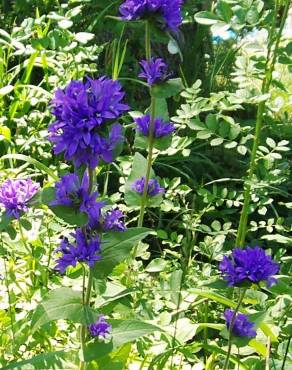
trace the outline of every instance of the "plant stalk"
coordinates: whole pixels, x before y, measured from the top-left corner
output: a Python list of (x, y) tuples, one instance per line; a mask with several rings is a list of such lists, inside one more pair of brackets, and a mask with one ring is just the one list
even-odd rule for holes
[(288, 340), (286, 348), (284, 357), (283, 362), (281, 368), (281, 370), (285, 370), (285, 364), (288, 356), (290, 344), (292, 336), (290, 336)]
[(151, 59), (151, 47), (150, 30), (150, 26), (149, 21), (146, 20), (145, 23), (145, 47), (146, 59), (149, 60)]
[[(88, 277), (86, 291), (85, 288), (85, 278), (86, 272), (84, 267), (83, 281), (82, 296), (82, 300), (84, 307), (88, 306), (90, 303), (91, 294), (93, 279), (92, 270), (90, 267)], [(83, 356), (86, 340), (87, 326), (86, 324), (81, 326), (80, 334), (81, 350)], [(88, 169), (89, 183), (89, 193), (91, 193), (93, 189), (94, 185), (93, 183), (94, 181), (94, 170), (90, 169)], [(85, 362), (81, 360), (80, 361), (78, 369), (80, 370), (84, 370), (85, 368)]]
[(236, 317), (237, 314), (240, 308), (242, 302), (244, 298), (247, 288), (244, 288), (239, 297), (238, 303), (233, 313), (229, 328), (228, 347), (227, 354), (224, 365), (223, 370), (227, 370), (231, 353), (232, 339), (232, 332)]
[[(236, 246), (243, 247), (244, 245), (247, 231), (248, 215), (252, 189), (252, 180), (256, 170), (257, 166), (256, 156), (260, 140), (261, 132), (263, 124), (263, 119), (266, 106), (266, 101), (261, 101), (258, 106), (256, 117), (255, 131), (253, 144), (247, 178), (244, 193), (244, 201), (241, 213), (238, 229), (236, 241)], [(289, 8), (290, 0), (287, 0), (283, 14), (281, 19), (281, 23), (276, 37), (272, 55), (266, 63), (265, 74), (262, 84), (261, 93), (263, 95), (269, 92), (269, 90), (272, 80), (272, 75), (276, 62), (277, 52), (283, 29), (288, 14)], [(268, 55), (271, 56), (271, 49), (273, 45), (272, 43), (269, 43)], [(271, 34), (270, 37), (274, 37)]]
[(145, 185), (143, 191), (143, 193), (141, 199), (141, 204), (139, 217), (138, 222), (138, 227), (142, 227), (143, 225), (144, 215), (147, 202), (148, 192), (148, 185), (150, 177), (152, 162), (153, 153), (154, 135), (154, 125), (156, 106), (156, 99), (153, 97), (151, 97), (151, 111), (149, 129), (148, 146), (148, 150), (147, 165), (145, 179)]

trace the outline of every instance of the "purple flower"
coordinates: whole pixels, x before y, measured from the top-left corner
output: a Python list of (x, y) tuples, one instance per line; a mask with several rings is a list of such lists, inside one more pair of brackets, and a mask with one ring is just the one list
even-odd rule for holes
[(130, 21), (130, 20), (134, 20), (151, 18), (156, 17), (156, 21), (160, 24), (163, 29), (167, 28), (177, 33), (178, 27), (182, 24), (181, 7), (183, 0), (126, 0), (120, 7), (119, 9), (122, 19)]
[[(164, 193), (165, 189), (161, 187), (156, 179), (150, 179), (148, 183), (148, 185), (147, 194), (152, 197), (159, 194), (160, 193)], [(138, 179), (132, 184), (131, 189), (142, 195), (144, 190), (145, 185), (145, 181), (146, 181), (145, 177), (140, 177), (142, 178)]]
[(113, 159), (114, 150), (117, 144), (123, 140), (122, 131), (120, 125), (116, 123), (110, 128), (104, 123), (113, 122), (120, 117), (123, 112), (128, 110), (128, 106), (122, 103), (124, 96), (121, 86), (118, 81), (114, 81), (106, 77), (102, 77), (96, 80), (88, 78), (84, 83), (81, 81), (71, 81), (64, 90), (58, 89), (52, 102), (52, 112), (56, 119), (49, 127), (50, 139), (54, 145), (54, 153), (59, 154), (63, 152), (65, 160), (72, 160), (77, 167), (85, 164), (92, 168), (96, 167), (100, 159), (110, 163)]
[(108, 336), (110, 335), (110, 331), (112, 330), (112, 326), (105, 320), (103, 315), (99, 315), (99, 316), (98, 320), (94, 323), (89, 325), (88, 327), (90, 334), (94, 337), (99, 337), (100, 339), (104, 339)]
[(117, 210), (111, 210), (107, 211), (104, 217), (104, 220), (103, 227), (105, 231), (113, 231), (122, 232), (126, 230), (126, 227), (124, 221), (125, 216), (120, 210), (116, 209)]
[(167, 64), (160, 58), (152, 58), (149, 60), (142, 60), (139, 64), (141, 65), (142, 69), (141, 73), (137, 76), (147, 80), (148, 85), (152, 85), (158, 83), (166, 81), (169, 77), (169, 75), (167, 72)]
[[(247, 337), (251, 338), (256, 336), (256, 332), (254, 329), (254, 323), (249, 321), (247, 316), (243, 314), (238, 313), (235, 318), (232, 328), (232, 333), (234, 336), (243, 337)], [(230, 309), (226, 309), (224, 313), (225, 319), (226, 319), (226, 323), (228, 330), (230, 327), (230, 325), (234, 315), (234, 311)]]
[(61, 252), (61, 256), (56, 260), (57, 265), (54, 268), (62, 273), (66, 271), (67, 267), (71, 266), (75, 267), (79, 261), (87, 264), (91, 268), (94, 266), (95, 262), (100, 260), (101, 256), (97, 253), (100, 253), (100, 241), (99, 236), (89, 236), (84, 233), (82, 229), (78, 228), (75, 233), (70, 234), (76, 239), (73, 244), (66, 238), (63, 239), (59, 247), (55, 252), (57, 253)]
[(87, 172), (85, 172), (82, 181), (80, 181), (79, 177), (76, 173), (63, 175), (60, 181), (55, 183), (56, 191), (56, 199), (49, 204), (52, 206), (58, 206), (58, 205), (71, 207), (76, 209), (78, 211), (86, 213), (88, 216), (88, 222), (91, 227), (99, 223), (100, 218), (101, 214), (101, 210), (105, 203), (103, 202), (97, 202), (96, 200), (99, 194), (97, 192), (89, 193), (89, 178)]
[(259, 247), (252, 248), (248, 247), (244, 249), (237, 248), (233, 249), (231, 259), (225, 256), (219, 266), (219, 268), (229, 286), (239, 285), (246, 282), (251, 283), (259, 283), (266, 280), (268, 286), (270, 286), (277, 281), (273, 276), (279, 272), (279, 264), (272, 260), (271, 256), (265, 254), (265, 251)]
[(0, 185), (0, 205), (5, 207), (8, 216), (16, 219), (20, 218), (22, 212), (28, 212), (28, 203), (31, 198), (36, 194), (39, 189), (40, 185), (34, 182), (30, 179), (21, 180), (17, 179), (14, 180), (8, 179)]
[[(170, 122), (166, 122), (159, 118), (154, 119), (154, 133), (153, 131), (154, 138), (160, 138), (169, 135), (175, 130), (174, 125), (174, 124)], [(137, 130), (144, 136), (148, 137), (149, 135), (149, 128), (151, 119), (150, 115), (145, 115), (143, 116), (135, 119), (135, 122), (137, 126)]]

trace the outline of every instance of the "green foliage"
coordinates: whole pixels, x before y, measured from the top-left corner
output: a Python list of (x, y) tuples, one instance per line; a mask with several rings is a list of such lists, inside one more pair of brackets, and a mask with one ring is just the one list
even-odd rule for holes
[[(277, 284), (271, 287), (254, 286), (247, 291), (240, 310), (256, 323), (257, 337), (251, 340), (234, 340), (228, 368), (262, 370), (269, 365), (271, 369), (288, 369), (291, 364), (291, 256), (291, 147), (291, 42), (284, 27), (283, 37), (276, 46), (276, 39), (285, 5), (284, 1), (241, 0), (237, 1), (220, 0), (210, 3), (197, 0), (185, 1), (183, 13), (184, 22), (177, 35), (167, 34), (151, 26), (152, 55), (164, 57), (174, 77), (150, 90), (157, 102), (156, 116), (175, 123), (176, 130), (173, 136), (154, 140), (154, 153), (150, 175), (157, 178), (166, 191), (148, 200), (144, 220), (145, 227), (137, 228), (137, 214), (141, 205), (141, 196), (132, 190), (132, 183), (146, 174), (149, 139), (133, 131), (133, 118), (149, 112), (150, 95), (138, 77), (138, 60), (145, 58), (143, 22), (122, 22), (116, 18), (120, 1), (80, 1), (56, 2), (27, 0), (2, 2), (0, 7), (0, 180), (30, 177), (42, 184), (42, 192), (29, 203), (30, 209), (18, 222), (0, 210), (0, 363), (3, 369), (72, 369), (78, 366), (80, 358), (86, 360), (86, 370), (161, 369), (222, 369), (227, 353), (228, 335), (223, 318), (225, 307), (236, 308), (239, 293), (219, 278), (218, 263), (234, 247), (246, 186), (250, 187), (246, 244), (263, 246), (281, 265)], [(86, 305), (82, 293), (87, 266), (77, 265), (62, 276), (54, 270), (55, 250), (63, 237), (69, 237), (74, 228), (87, 223), (87, 216), (70, 208), (50, 205), (54, 197), (54, 183), (62, 174), (74, 171), (62, 158), (53, 156), (47, 137), (47, 128), (52, 119), (50, 103), (56, 89), (65, 87), (69, 80), (104, 74), (120, 80), (126, 92), (125, 100), (133, 110), (122, 118), (126, 139), (116, 163), (100, 165), (94, 174), (102, 201), (106, 197), (109, 206), (118, 206), (126, 215), (127, 232), (104, 232), (101, 241), (101, 259), (93, 269), (91, 297)], [(85, 349), (80, 347), (80, 324), (91, 324), (102, 313), (113, 327), (110, 337), (104, 341), (86, 336)], [(258, 108), (263, 102), (265, 106), (255, 161), (255, 170), (251, 180), (247, 178), (254, 139)], [(262, 93), (263, 81), (275, 50), (275, 64), (268, 92)], [(234, 39), (214, 41), (212, 35), (229, 30), (235, 31)]]

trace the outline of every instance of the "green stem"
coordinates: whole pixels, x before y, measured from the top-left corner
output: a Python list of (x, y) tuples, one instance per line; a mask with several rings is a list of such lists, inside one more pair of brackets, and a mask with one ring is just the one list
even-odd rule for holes
[(145, 47), (146, 59), (149, 60), (151, 59), (151, 47), (150, 30), (150, 26), (149, 21), (146, 20), (145, 23)]
[(290, 336), (288, 340), (286, 348), (284, 357), (283, 362), (281, 368), (281, 370), (285, 370), (285, 365), (289, 350), (291, 340), (292, 336)]
[[(204, 334), (203, 332), (204, 338), (204, 362), (206, 365), (207, 358), (207, 354), (208, 336), (208, 328), (206, 325), (204, 328)], [(204, 322), (206, 323), (208, 322), (208, 318), (209, 304), (208, 299), (207, 299), (204, 305)]]
[[(92, 271), (90, 268), (89, 271), (86, 290), (85, 289), (85, 283), (86, 271), (84, 266), (83, 279), (82, 300), (83, 306), (88, 306), (90, 303), (91, 294), (93, 278)], [(81, 351), (83, 356), (86, 340), (87, 326), (86, 324), (81, 326), (80, 333)], [(89, 183), (89, 193), (91, 193), (93, 189), (94, 185), (94, 174), (95, 176), (94, 170), (88, 169)], [(85, 368), (85, 362), (81, 360), (80, 361), (78, 369), (80, 370), (84, 370)]]
[[(244, 201), (241, 213), (238, 229), (236, 241), (236, 246), (243, 247), (244, 245), (247, 231), (248, 215), (252, 189), (252, 180), (256, 170), (257, 166), (256, 156), (263, 124), (263, 120), (264, 112), (266, 107), (266, 103), (267, 102), (263, 101), (259, 103), (257, 111), (254, 138), (251, 156), (248, 172), (248, 176), (246, 182), (244, 193)], [(287, 0), (285, 8), (282, 17), (280, 27), (278, 32), (273, 50), (272, 58), (269, 60), (267, 60), (264, 79), (263, 79), (261, 92), (264, 96), (264, 94), (268, 93), (272, 80), (272, 74), (274, 70), (277, 54), (278, 48), (286, 18), (287, 18), (289, 8), (290, 0)], [(268, 55), (272, 54), (271, 53), (272, 44), (270, 42), (269, 46)], [(270, 37), (274, 37), (271, 34)]]
[[(8, 271), (6, 263), (5, 257), (3, 257), (4, 268), (5, 274), (5, 283), (8, 297), (9, 311), (10, 320), (12, 336), (12, 345), (11, 343), (12, 350), (12, 354), (14, 350), (15, 339), (14, 324), (14, 318), (12, 310), (12, 301), (9, 286), (8, 275)], [(3, 249), (3, 242), (2, 235), (0, 235), (1, 239), (1, 245)]]
[(176, 345), (176, 340), (178, 325), (179, 312), (182, 299), (182, 295), (181, 292), (183, 287), (184, 277), (185, 279), (186, 270), (185, 270), (181, 272), (180, 281), (179, 290), (176, 309), (177, 318), (175, 322), (174, 329), (174, 333), (172, 339), (172, 346), (171, 350), (172, 350), (170, 366), (170, 370), (174, 369), (173, 368), (174, 362), (174, 357)]
[(18, 223), (20, 235), (22, 243), (26, 251), (30, 254), (32, 253), (32, 257), (33, 255), (33, 250), (30, 250), (26, 242), (22, 226), (20, 220), (18, 220)]
[(232, 339), (232, 332), (236, 317), (237, 314), (240, 308), (242, 302), (244, 298), (247, 288), (244, 288), (239, 297), (239, 300), (237, 305), (233, 313), (229, 328), (228, 347), (227, 354), (224, 365), (223, 370), (227, 370), (231, 353)]
[(270, 358), (271, 343), (271, 339), (269, 335), (268, 337), (267, 348), (267, 352), (265, 362), (265, 370), (269, 370), (270, 368), (269, 364)]
[(106, 171), (105, 175), (105, 179), (103, 192), (103, 196), (105, 197), (107, 193), (108, 189), (108, 185), (110, 172), (110, 165), (109, 165)]
[(143, 193), (141, 199), (141, 204), (139, 217), (138, 222), (138, 227), (142, 227), (143, 225), (144, 215), (147, 202), (148, 190), (148, 185), (150, 177), (152, 162), (153, 153), (154, 135), (154, 125), (156, 106), (156, 100), (153, 96), (151, 99), (151, 112), (149, 128), (148, 149), (147, 165), (145, 179), (145, 185), (143, 191)]

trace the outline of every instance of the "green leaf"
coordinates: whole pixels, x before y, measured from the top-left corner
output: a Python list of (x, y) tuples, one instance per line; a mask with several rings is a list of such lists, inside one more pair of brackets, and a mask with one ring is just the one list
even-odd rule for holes
[(157, 84), (154, 85), (151, 89), (151, 94), (153, 97), (160, 98), (168, 98), (177, 95), (182, 91), (183, 87), (182, 80), (179, 78), (174, 78), (176, 79), (171, 79), (163, 83)]
[(85, 213), (68, 206), (52, 206), (51, 203), (55, 198), (55, 188), (51, 187), (47, 188), (46, 188), (42, 191), (41, 198), (42, 204), (44, 204), (48, 206), (56, 216), (63, 220), (67, 223), (71, 225), (77, 226), (81, 226), (85, 225), (88, 221), (88, 215)]
[(70, 320), (76, 323), (88, 324), (94, 321), (95, 315), (90, 307), (84, 306), (82, 302), (82, 292), (75, 291), (70, 288), (60, 288), (49, 292), (41, 303), (37, 306), (36, 310), (33, 315), (31, 325), (32, 332), (34, 332), (41, 326), (51, 321), (62, 319), (65, 320)]
[(206, 124), (207, 128), (214, 132), (216, 131), (217, 127), (217, 118), (215, 114), (208, 114), (206, 118)]
[(2, 127), (0, 124), (0, 140), (7, 139), (5, 140), (10, 141), (11, 139), (11, 130), (6, 126), (2, 125)]
[(32, 229), (32, 225), (31, 224), (28, 220), (21, 218), (19, 221), (23, 228), (27, 230), (31, 230)]
[(158, 272), (163, 271), (166, 269), (167, 265), (167, 261), (166, 261), (162, 258), (156, 258), (152, 260), (145, 269), (145, 271), (150, 272)]
[(102, 253), (101, 251), (102, 258), (101, 262), (96, 263), (93, 269), (94, 276), (97, 277), (105, 276), (109, 275), (112, 271), (114, 267), (120, 263), (128, 257), (132, 249), (137, 243), (148, 235), (152, 230), (145, 228), (130, 228), (123, 232), (113, 232), (104, 234), (102, 242)]
[(49, 206), (49, 207), (54, 213), (57, 216), (69, 224), (75, 226), (84, 226), (88, 221), (88, 216), (85, 212), (81, 212), (70, 207), (64, 206)]
[(240, 133), (241, 131), (241, 129), (239, 125), (235, 125), (231, 126), (229, 134), (229, 139), (232, 140), (236, 139)]
[(239, 145), (237, 148), (238, 153), (242, 154), (240, 155), (245, 155), (247, 151), (247, 150), (246, 146), (242, 145)]
[(58, 22), (58, 26), (63, 29), (67, 29), (71, 27), (73, 24), (73, 22), (71, 20), (67, 19), (62, 19), (62, 20)]
[(276, 143), (273, 139), (268, 137), (266, 140), (267, 145), (271, 148), (274, 149), (276, 147)]
[(202, 11), (195, 14), (195, 19), (197, 23), (205, 25), (212, 25), (218, 22), (219, 20), (219, 19), (216, 15), (211, 12), (207, 11)]
[(9, 225), (11, 219), (7, 214), (5, 211), (1, 216), (0, 214), (0, 232), (6, 230)]
[(202, 139), (207, 139), (211, 137), (212, 135), (212, 133), (210, 131), (206, 130), (202, 130), (203, 131), (199, 131), (197, 134), (197, 138)]
[(53, 179), (57, 181), (58, 180), (59, 180), (58, 176), (49, 168), (40, 162), (33, 158), (29, 157), (25, 155), (19, 154), (8, 154), (1, 157), (0, 160), (10, 159), (14, 159), (26, 162), (33, 165), (41, 171), (45, 172), (46, 173)]
[(98, 370), (124, 370), (129, 357), (129, 356), (131, 349), (131, 343), (130, 345), (129, 343), (122, 346), (118, 349), (107, 355), (97, 360), (96, 361), (98, 365)]
[(233, 301), (217, 293), (213, 292), (210, 290), (206, 290), (193, 288), (189, 290), (190, 293), (201, 296), (206, 298), (211, 299), (217, 302), (225, 305), (232, 308), (236, 308), (237, 304)]
[[(159, 138), (155, 138), (153, 141), (153, 147), (157, 149), (162, 151), (165, 150), (170, 147), (172, 140), (172, 135), (167, 135), (167, 136)], [(136, 131), (135, 138), (134, 146), (138, 148), (145, 149), (147, 149), (149, 145), (149, 138)]]
[(233, 14), (231, 8), (231, 7), (226, 1), (222, 0), (219, 0), (217, 4), (216, 11), (220, 18), (226, 22), (227, 23), (229, 23), (231, 19)]
[(100, 358), (113, 351), (125, 344), (134, 341), (139, 338), (152, 333), (156, 331), (162, 331), (159, 327), (153, 325), (145, 322), (134, 320), (108, 320), (112, 327), (112, 340), (108, 343), (104, 343), (97, 340), (87, 345), (84, 351), (84, 359), (86, 362), (94, 360)]
[(255, 339), (253, 339), (249, 341), (248, 345), (254, 349), (256, 350), (256, 352), (265, 357), (267, 356), (267, 348), (264, 344), (260, 342)]
[[(128, 206), (136, 207), (140, 207), (141, 203), (141, 195), (134, 191), (131, 187), (135, 180), (142, 178), (140, 177), (145, 177), (146, 172), (147, 168), (147, 160), (139, 153), (135, 153), (133, 160), (132, 170), (129, 176), (125, 185), (125, 201)], [(159, 206), (162, 201), (163, 195), (159, 194), (153, 197), (148, 197), (147, 202), (147, 207), (155, 207)], [(155, 173), (151, 167), (150, 174), (150, 178), (155, 178)]]
[(169, 115), (167, 102), (165, 98), (157, 98), (156, 101), (156, 106), (155, 117), (164, 119), (165, 121), (169, 121)]
[(255, 3), (248, 11), (246, 15), (246, 19), (247, 23), (251, 24), (252, 25), (257, 23), (259, 19), (259, 14), (257, 9), (255, 5)]
[(49, 369), (70, 369), (74, 367), (74, 363), (71, 362), (75, 356), (75, 352), (56, 351), (58, 352), (44, 353), (33, 357), (33, 358), (21, 361), (11, 363), (7, 366), (0, 369), (5, 370), (9, 370), (13, 369), (22, 370), (30, 370), (34, 369), (38, 370)]
[[(190, 293), (214, 300), (214, 301), (225, 305), (232, 308), (236, 308), (237, 304), (237, 303), (217, 293), (210, 291), (211, 290), (208, 291), (201, 289), (194, 288), (189, 290)], [(263, 322), (259, 325), (259, 326), (262, 331), (263, 331), (265, 335), (270, 337), (272, 342), (277, 342), (277, 337), (269, 325)], [(241, 309), (241, 313), (242, 312), (246, 314), (248, 313), (245, 309)]]
[(79, 32), (75, 34), (75, 40), (81, 43), (82, 44), (86, 44), (96, 36), (92, 33), (84, 32)]
[(210, 141), (210, 145), (213, 146), (217, 146), (221, 145), (224, 141), (224, 139), (219, 137), (217, 138), (215, 138)]
[(0, 89), (0, 97), (4, 96), (8, 94), (13, 91), (14, 87), (13, 85), (7, 85), (1, 88)]

